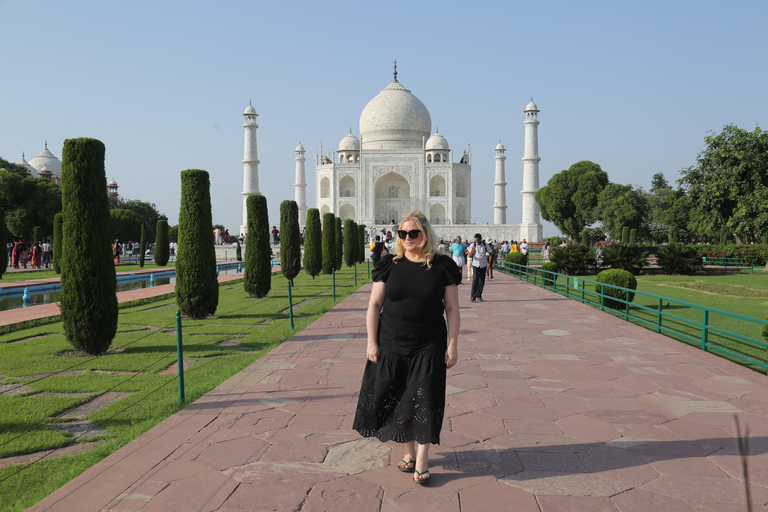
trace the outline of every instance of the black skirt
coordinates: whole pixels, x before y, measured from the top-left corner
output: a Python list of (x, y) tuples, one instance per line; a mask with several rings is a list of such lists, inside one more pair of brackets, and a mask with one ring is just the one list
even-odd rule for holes
[(380, 328), (379, 333), (380, 354), (378, 363), (367, 362), (363, 376), (353, 428), (365, 437), (376, 437), (382, 441), (394, 440), (401, 443), (414, 440), (420, 444), (439, 444), (445, 408), (446, 378), (445, 354), (447, 343), (445, 331), (426, 335), (413, 333), (389, 333)]

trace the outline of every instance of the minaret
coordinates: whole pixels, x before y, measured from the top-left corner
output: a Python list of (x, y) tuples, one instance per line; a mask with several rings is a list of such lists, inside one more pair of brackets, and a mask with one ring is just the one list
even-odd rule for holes
[(240, 227), (240, 234), (247, 234), (247, 197), (252, 194), (259, 194), (259, 190), (258, 167), (259, 163), (257, 151), (257, 132), (258, 126), (256, 122), (257, 114), (255, 110), (250, 103), (243, 115), (245, 119), (243, 126), (245, 131), (244, 154), (244, 158), (242, 162), (244, 165), (244, 185), (242, 194), (243, 198), (243, 223)]
[(306, 192), (305, 171), (305, 149), (300, 143), (295, 150), (296, 155), (295, 160), (295, 181), (294, 185), (295, 189), (295, 200), (298, 206), (299, 220), (299, 226), (306, 226), (307, 207), (306, 202)]
[(495, 190), (494, 211), (494, 224), (499, 225), (503, 225), (507, 223), (506, 218), (506, 208), (507, 210), (505, 189), (506, 185), (505, 176), (505, 148), (500, 141), (496, 148), (496, 154), (495, 158), (496, 162), (495, 180), (494, 185)]
[(535, 198), (535, 195), (539, 188), (539, 163), (541, 159), (538, 154), (538, 129), (539, 121), (537, 117), (539, 110), (532, 99), (524, 111), (526, 117), (524, 122), (525, 130), (525, 143), (523, 165), (522, 213), (521, 238), (525, 238), (529, 241), (541, 241), (542, 236), (542, 227), (540, 223), (540, 217), (539, 208)]

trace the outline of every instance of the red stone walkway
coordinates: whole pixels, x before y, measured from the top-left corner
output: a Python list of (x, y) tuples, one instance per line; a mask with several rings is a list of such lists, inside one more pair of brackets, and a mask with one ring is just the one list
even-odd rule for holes
[(487, 284), (484, 303), (468, 303), (469, 286), (462, 286), (460, 361), (448, 374), (448, 403), (441, 444), (432, 448), (432, 486), (422, 489), (393, 467), (403, 454), (396, 444), (361, 438), (351, 429), (365, 356), (364, 316), (370, 284), (363, 287), (316, 322), (196, 402), (172, 416), (37, 504), (32, 510), (80, 511), (242, 511), (246, 510), (303, 511), (586, 511), (747, 511), (741, 463), (735, 439), (734, 415), (750, 428), (749, 481), (755, 511), (768, 501), (768, 378), (560, 296), (500, 274)]

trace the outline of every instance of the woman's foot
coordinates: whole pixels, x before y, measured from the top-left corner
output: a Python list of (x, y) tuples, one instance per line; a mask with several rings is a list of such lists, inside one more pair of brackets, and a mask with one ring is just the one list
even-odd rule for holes
[(431, 480), (431, 476), (429, 471), (430, 470), (426, 469), (423, 471), (414, 470), (414, 483), (421, 485), (427, 485)]
[(415, 468), (416, 460), (408, 460), (405, 458), (399, 462), (397, 466), (397, 470), (404, 472), (413, 472)]

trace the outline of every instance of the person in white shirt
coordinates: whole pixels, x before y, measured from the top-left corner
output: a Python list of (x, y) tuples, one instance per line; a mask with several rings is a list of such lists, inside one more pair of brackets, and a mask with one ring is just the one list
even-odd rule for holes
[(483, 302), (482, 294), (484, 287), (487, 267), (488, 265), (489, 255), (493, 253), (491, 248), (482, 238), (481, 234), (475, 234), (474, 241), (468, 248), (469, 252), (468, 255), (471, 259), (471, 265), (473, 268), (473, 278), (471, 290), (471, 302), (479, 301)]
[(525, 255), (529, 254), (528, 253), (528, 245), (526, 239), (523, 239), (522, 243), (520, 245), (520, 252)]

